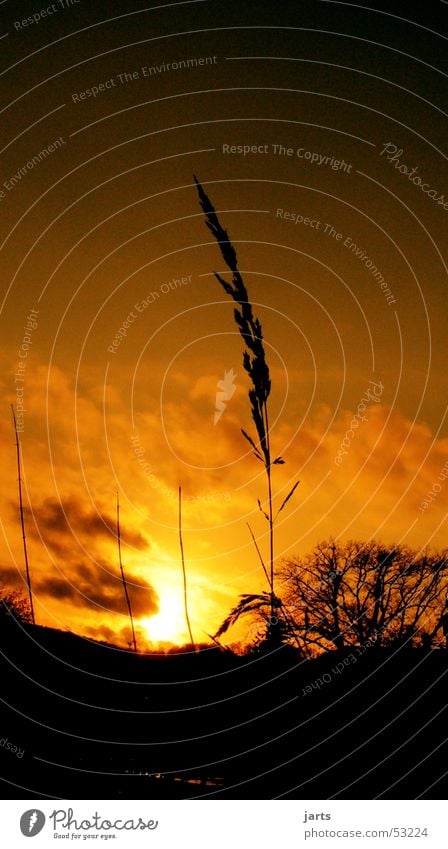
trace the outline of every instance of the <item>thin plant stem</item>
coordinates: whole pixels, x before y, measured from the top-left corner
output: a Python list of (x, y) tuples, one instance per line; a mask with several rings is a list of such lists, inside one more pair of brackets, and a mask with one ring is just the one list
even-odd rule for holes
[(247, 521), (247, 526), (251, 535), (258, 557), (270, 589), (271, 585), (269, 575), (264, 562), (261, 552), (254, 534), (251, 527)]
[(178, 495), (178, 512), (179, 534), (183, 578), (184, 600), (185, 617), (189, 634), (192, 647), (195, 651), (195, 647), (188, 610), (187, 582), (182, 533), (182, 501), (181, 486), (179, 486)]
[[(259, 547), (255, 536), (249, 523), (247, 521), (247, 525), (265, 576), (269, 587), (271, 587), (269, 574), (267, 570)], [(295, 622), (285, 607), (281, 603), (279, 610), (280, 615), (282, 616), (287, 624), (291, 628), (296, 645), (300, 648), (300, 643), (295, 633)], [(272, 610), (272, 592), (271, 594), (271, 612)]]
[(269, 568), (270, 580), (271, 602), (271, 618), (273, 621), (274, 615), (275, 598), (274, 585), (274, 528), (273, 509), (272, 492), (271, 469), (270, 441), (269, 424), (267, 399), (264, 404), (264, 409), (267, 449), (267, 456), (265, 465), (268, 484), (269, 528), (269, 549), (270, 553)]
[(21, 452), (14, 407), (11, 403), (11, 406), (14, 428), (16, 443), (18, 478), (19, 509), (20, 515), (23, 546), (26, 574), (26, 578), (29, 597), (31, 617), (32, 624), (35, 625), (35, 617), (29, 563), (28, 559), (26, 538), (24, 518), (22, 491), (21, 466)]
[(117, 536), (118, 550), (119, 564), (123, 586), (126, 601), (128, 609), (130, 622), (131, 626), (133, 651), (137, 654), (137, 646), (132, 609), (129, 595), (122, 561), (121, 546), (120, 515), (119, 494), (117, 490), (117, 503), (116, 507), (117, 523)]
[[(268, 508), (266, 512), (258, 498), (259, 508), (269, 525), (269, 548), (268, 579), (270, 594), (271, 628), (268, 635), (271, 640), (274, 636), (273, 628), (276, 623), (275, 611), (279, 601), (275, 595), (274, 578), (275, 548), (274, 529), (275, 519), (273, 511), (272, 466), (285, 463), (281, 456), (272, 459), (271, 452), (268, 407), (268, 401), (271, 390), (271, 379), (263, 339), (262, 323), (254, 314), (251, 301), (238, 265), (237, 255), (228, 233), (221, 224), (214, 207), (198, 179), (194, 176), (200, 205), (205, 215), (205, 222), (219, 246), (222, 257), (231, 274), (231, 280), (226, 279), (216, 271), (214, 275), (224, 290), (234, 301), (234, 319), (244, 343), (243, 366), (250, 379), (249, 397), (252, 421), (255, 427), (256, 435), (255, 439), (241, 428), (242, 434), (252, 447), (253, 453), (258, 461), (262, 462), (266, 473), (267, 486)], [(246, 608), (246, 601), (235, 608), (224, 624), (228, 623), (235, 614), (237, 618)], [(296, 489), (296, 483), (284, 500), (276, 515), (281, 511)], [(261, 598), (255, 595), (251, 600), (258, 605)]]

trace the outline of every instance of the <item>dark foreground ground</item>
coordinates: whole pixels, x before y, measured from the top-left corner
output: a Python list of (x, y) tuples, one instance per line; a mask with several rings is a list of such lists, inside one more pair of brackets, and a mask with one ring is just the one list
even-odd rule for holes
[(425, 652), (403, 648), (395, 653), (371, 649), (329, 654), (314, 661), (303, 661), (291, 650), (283, 649), (264, 657), (236, 657), (213, 649), (196, 655), (137, 656), (49, 629), (20, 626), (13, 622), (0, 630), (0, 767), (2, 798), (50, 797), (69, 799), (124, 798), (298, 798), (302, 799), (445, 798), (447, 794), (447, 651)]

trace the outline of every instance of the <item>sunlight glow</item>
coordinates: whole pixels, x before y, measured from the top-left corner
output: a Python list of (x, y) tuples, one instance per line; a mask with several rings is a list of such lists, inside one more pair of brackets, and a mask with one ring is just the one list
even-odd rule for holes
[(182, 598), (181, 594), (169, 590), (160, 594), (160, 612), (149, 618), (140, 620), (140, 624), (144, 627), (148, 638), (152, 642), (171, 642), (177, 644), (182, 644), (188, 641), (188, 638), (185, 627), (185, 618)]

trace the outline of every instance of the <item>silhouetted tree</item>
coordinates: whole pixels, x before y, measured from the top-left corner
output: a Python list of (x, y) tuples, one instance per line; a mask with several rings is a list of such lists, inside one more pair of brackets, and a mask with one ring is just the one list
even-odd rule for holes
[(20, 590), (11, 590), (0, 585), (0, 622), (13, 618), (23, 623), (31, 623), (32, 619), (31, 610), (29, 602)]
[(303, 558), (297, 557), (283, 563), (279, 573), (282, 584), (282, 597), (285, 608), (295, 623), (295, 633), (302, 648), (307, 654), (371, 642), (379, 647), (404, 642), (429, 646), (440, 643), (445, 619), (448, 609), (448, 556), (446, 552), (421, 554), (403, 546), (387, 547), (375, 542), (352, 541), (342, 545), (331, 540), (317, 545), (313, 552)]

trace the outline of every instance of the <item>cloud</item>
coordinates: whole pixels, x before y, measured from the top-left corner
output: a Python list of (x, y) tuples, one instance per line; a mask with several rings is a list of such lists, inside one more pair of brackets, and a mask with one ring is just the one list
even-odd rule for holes
[[(99, 641), (106, 642), (114, 646), (118, 646), (128, 648), (132, 645), (132, 634), (130, 626), (126, 626), (119, 630), (110, 627), (104, 624), (96, 626), (87, 626), (85, 629), (85, 636), (94, 640)], [(148, 650), (148, 638), (144, 629), (140, 628), (136, 622), (135, 629), (136, 639), (139, 650)]]
[[(75, 387), (72, 375), (52, 366), (48, 393), (46, 367), (34, 367), (27, 383), (27, 416), (22, 442), (25, 503), (32, 505), (25, 513), (33, 586), (47, 604), (37, 606), (39, 621), (115, 642), (122, 626), (126, 630), (126, 608), (117, 565), (114, 506), (116, 484), (124, 491), (122, 521), (123, 557), (128, 577), (143, 587), (130, 590), (137, 616), (148, 616), (157, 609), (156, 590), (163, 605), (171, 573), (175, 582), (180, 582), (177, 503), (178, 485), (182, 485), (182, 518), (191, 592), (198, 622), (204, 631), (214, 631), (240, 591), (257, 591), (265, 582), (245, 521), (250, 522), (265, 557), (268, 550), (267, 525), (257, 509), (257, 498), (266, 499), (266, 483), (262, 465), (256, 461), (240, 432), (240, 426), (253, 433), (247, 402), (247, 380), (237, 359), (233, 364), (238, 374), (236, 392), (216, 427), (213, 422), (217, 381), (233, 362), (211, 356), (204, 375), (204, 365), (194, 363), (168, 387), (161, 404), (152, 362), (139, 373), (132, 416), (125, 402), (128, 373), (124, 367), (105, 392), (99, 375), (90, 364)], [(276, 557), (310, 551), (318, 541), (330, 536), (371, 538), (442, 547), (446, 542), (448, 479), (441, 477), (448, 455), (448, 440), (436, 437), (436, 425), (413, 420), (397, 405), (392, 409), (382, 402), (367, 405), (364, 420), (347, 439), (360, 396), (354, 389), (343, 407), (315, 401), (307, 412), (308, 384), (290, 372), (290, 391), (282, 411), (283, 397), (277, 388), (271, 399), (272, 451), (285, 457), (286, 465), (275, 467), (273, 479), (276, 508), (299, 477), (302, 483), (277, 520)], [(5, 496), (3, 501), (4, 533), (0, 575), (9, 585), (20, 588), (23, 559), (16, 499), (17, 473), (10, 427), (0, 424)], [(340, 465), (334, 460), (344, 439), (347, 446)], [(144, 581), (150, 567), (155, 589)], [(76, 409), (76, 418), (64, 412)], [(426, 498), (428, 505), (423, 512), (420, 507)], [(138, 452), (132, 439), (138, 435)]]
[[(288, 545), (303, 553), (321, 539), (335, 534), (342, 537), (379, 538), (392, 542), (405, 541), (412, 546), (444, 546), (448, 483), (440, 478), (448, 452), (448, 439), (438, 439), (428, 425), (420, 421), (412, 421), (400, 411), (383, 404), (369, 405), (365, 411), (366, 420), (350, 432), (353, 410), (340, 410), (332, 423), (323, 421), (316, 410), (317, 419), (310, 417), (284, 453), (287, 463), (276, 475), (277, 488), (296, 470), (301, 483), (294, 501), (282, 516)], [(424, 516), (418, 507), (436, 482), (438, 493)], [(346, 448), (340, 463), (334, 461), (344, 440)], [(292, 517), (296, 510), (300, 516), (300, 538), (298, 534), (298, 520)], [(288, 441), (288, 428), (284, 432), (284, 440)]]
[[(97, 542), (99, 538), (116, 540), (116, 519), (104, 511), (100, 512), (86, 510), (74, 495), (59, 501), (53, 498), (47, 498), (39, 505), (25, 508), (25, 514), (31, 535), (35, 538), (42, 538), (45, 544), (59, 553), (67, 553), (69, 546), (68, 541), (87, 536)], [(149, 541), (137, 531), (124, 527), (122, 531), (122, 543), (139, 550), (146, 550), (149, 546)], [(14, 503), (14, 515), (17, 511), (17, 507)]]
[[(40, 575), (34, 583), (36, 594), (48, 596), (58, 601), (67, 602), (75, 606), (103, 612), (128, 615), (122, 580), (116, 569), (105, 562), (98, 564), (84, 562), (58, 574)], [(136, 618), (155, 614), (158, 610), (158, 598), (155, 590), (151, 585), (130, 573), (126, 573), (127, 586), (133, 613)]]
[(4, 586), (10, 589), (16, 589), (27, 592), (25, 577), (17, 568), (1, 564), (0, 567), (0, 587)]

